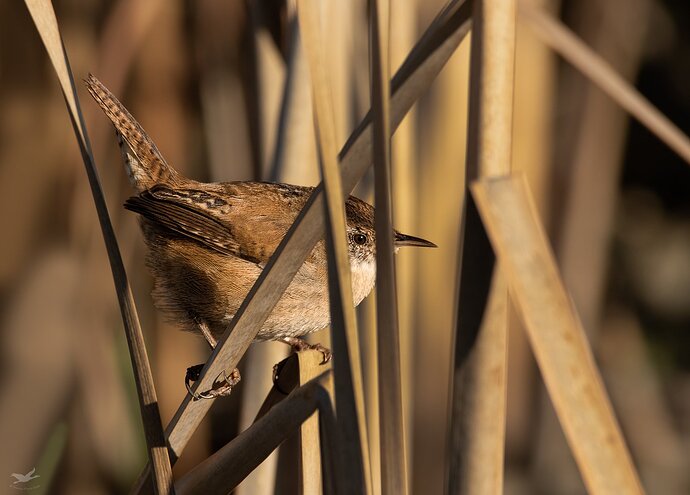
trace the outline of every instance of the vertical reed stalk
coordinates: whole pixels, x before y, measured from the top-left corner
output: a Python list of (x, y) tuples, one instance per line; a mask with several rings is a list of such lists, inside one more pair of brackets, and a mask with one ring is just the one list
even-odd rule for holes
[[(460, 443), (452, 445), (451, 462), (448, 474), (448, 493), (485, 494), (502, 493), (504, 456), (506, 405), (507, 328), (508, 320), (507, 286), (499, 268), (495, 272), (483, 323), (460, 383), (454, 383), (452, 402), (460, 401), (462, 407), (454, 406), (451, 420), (452, 438)], [(476, 0), (474, 5), (472, 46), (470, 68), (470, 90), (467, 164), (466, 172), (468, 184), (477, 177), (499, 176), (508, 173), (511, 167), (516, 5), (515, 0)], [(463, 339), (456, 339), (457, 346), (464, 344)], [(463, 243), (476, 241), (464, 238)]]
[[(321, 460), (321, 442), (319, 436), (319, 414), (317, 410), (312, 416), (304, 421), (300, 428), (300, 471), (301, 495), (320, 495), (322, 491), (322, 464), (325, 460)], [(319, 351), (311, 351), (298, 353), (299, 373), (299, 385), (302, 386), (322, 373), (324, 369), (321, 362), (323, 357)]]
[[(399, 322), (401, 381), (402, 386), (401, 395), (407, 454), (408, 485), (410, 481), (411, 466), (410, 445), (412, 434), (413, 417), (412, 400), (415, 368), (414, 363), (414, 332), (415, 304), (418, 299), (419, 281), (415, 274), (416, 262), (423, 253), (413, 250), (401, 250), (396, 256), (396, 278)], [(417, 130), (417, 111), (413, 108), (401, 123), (391, 140), (391, 154), (392, 198), (394, 215), (394, 223), (402, 232), (418, 232), (418, 189)], [(416, 0), (397, 0), (390, 5), (390, 42), (389, 53), (391, 70), (397, 68), (414, 45), (417, 29), (418, 6)], [(376, 462), (372, 458), (372, 465)]]
[(361, 362), (352, 291), (342, 180), (338, 165), (334, 115), (329, 93), (321, 37), (315, 1), (303, 0), (298, 3), (298, 13), (311, 75), (317, 138), (321, 155), (321, 169), (323, 178), (325, 201), (329, 292), (331, 315), (331, 338), (335, 356), (334, 363), (337, 419), (341, 434), (340, 441), (348, 471), (348, 493), (372, 493), (361, 368)]
[(388, 48), (389, 42), (389, 3), (385, 0), (370, 1), (371, 75), (371, 93), (373, 124), (373, 155), (375, 178), (375, 216), (377, 263), (376, 285), (378, 352), (380, 453), (382, 494), (407, 494), (406, 462), (400, 378), (400, 341), (398, 329), (398, 313), (396, 293), (392, 217), (390, 162), (390, 97)]

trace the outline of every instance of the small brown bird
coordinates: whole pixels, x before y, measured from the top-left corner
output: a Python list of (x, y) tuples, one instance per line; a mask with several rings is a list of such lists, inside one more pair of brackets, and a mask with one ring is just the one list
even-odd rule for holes
[[(130, 181), (139, 194), (127, 200), (125, 208), (141, 215), (141, 226), (149, 252), (146, 261), (154, 277), (153, 296), (157, 307), (185, 329), (203, 334), (213, 349), (271, 256), (310, 196), (313, 188), (286, 184), (253, 182), (202, 183), (184, 177), (167, 164), (155, 145), (135, 119), (98, 79), (91, 75), (85, 82), (90, 93), (114, 125)], [(287, 343), (297, 350), (316, 348), (324, 354), (324, 362), (330, 358), (330, 351), (320, 345), (310, 345), (299, 337), (326, 328), (330, 323), (325, 245), (323, 239), (315, 247), (258, 333), (256, 341), (277, 340)], [(357, 306), (371, 291), (375, 283), (376, 256), (373, 206), (351, 195), (346, 202), (347, 232), (354, 302)], [(395, 231), (395, 246), (436, 247), (432, 242)], [(210, 395), (226, 395), (239, 380), (239, 372), (234, 370), (221, 392)], [(187, 384), (202, 369), (200, 365), (189, 369)]]

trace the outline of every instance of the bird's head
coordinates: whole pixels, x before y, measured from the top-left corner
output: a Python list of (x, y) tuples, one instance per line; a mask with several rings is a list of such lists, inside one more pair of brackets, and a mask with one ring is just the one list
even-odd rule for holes
[[(351, 195), (346, 202), (347, 232), (350, 259), (352, 264), (359, 263), (375, 263), (376, 251), (376, 236), (374, 224), (374, 208), (367, 203)], [(393, 234), (393, 239), (395, 251), (404, 246), (429, 247), (438, 247), (433, 243), (421, 238), (401, 233), (394, 229)]]

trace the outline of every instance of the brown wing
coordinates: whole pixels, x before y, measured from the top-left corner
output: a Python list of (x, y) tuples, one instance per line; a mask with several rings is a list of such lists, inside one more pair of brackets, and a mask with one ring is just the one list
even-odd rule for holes
[(195, 241), (222, 254), (239, 257), (255, 263), (261, 262), (249, 254), (233, 235), (232, 226), (222, 220), (230, 206), (224, 199), (214, 194), (205, 191), (189, 189), (181, 190), (174, 190), (164, 186), (155, 187), (127, 200), (124, 206), (128, 210), (138, 213), (159, 227), (165, 228), (182, 236)]
[(229, 182), (214, 184), (214, 190), (205, 189), (211, 192), (217, 191), (228, 203), (227, 209), (220, 214), (222, 221), (233, 226), (233, 236), (240, 244), (246, 253), (263, 264), (267, 263), (305, 204), (313, 188), (274, 183), (246, 182)]

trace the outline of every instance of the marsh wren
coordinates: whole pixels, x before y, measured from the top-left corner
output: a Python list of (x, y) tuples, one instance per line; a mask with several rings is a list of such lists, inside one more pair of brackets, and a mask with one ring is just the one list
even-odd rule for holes
[[(184, 329), (203, 334), (213, 349), (276, 248), (307, 201), (314, 188), (279, 183), (247, 182), (203, 183), (182, 176), (167, 163), (149, 136), (125, 108), (98, 79), (91, 75), (85, 82), (89, 92), (115, 127), (127, 173), (138, 195), (126, 200), (125, 208), (140, 215), (140, 223), (148, 249), (147, 264), (154, 278), (153, 296), (156, 306)], [(327, 327), (330, 321), (325, 243), (322, 239), (316, 245), (257, 334), (256, 341), (277, 340), (289, 344), (296, 350), (315, 348), (323, 352), (325, 361), (330, 357), (330, 351), (322, 346), (307, 344), (301, 337)], [(354, 304), (358, 305), (371, 291), (375, 283), (376, 256), (373, 206), (350, 195), (346, 201), (347, 234)], [(406, 246), (436, 247), (432, 242), (394, 231), (395, 247)], [(239, 372), (235, 369), (222, 393), (226, 394), (239, 379)], [(194, 378), (201, 368), (192, 367), (188, 377)]]

